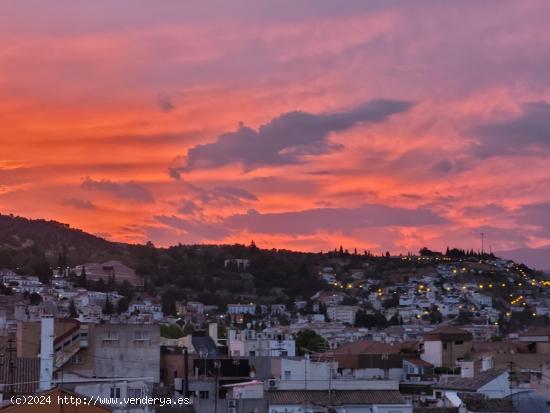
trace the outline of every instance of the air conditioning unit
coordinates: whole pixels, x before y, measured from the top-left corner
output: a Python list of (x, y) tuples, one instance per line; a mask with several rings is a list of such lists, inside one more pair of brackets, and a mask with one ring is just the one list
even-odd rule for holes
[(270, 389), (274, 389), (277, 388), (278, 384), (278, 381), (275, 379), (269, 379), (268, 382), (268, 386)]

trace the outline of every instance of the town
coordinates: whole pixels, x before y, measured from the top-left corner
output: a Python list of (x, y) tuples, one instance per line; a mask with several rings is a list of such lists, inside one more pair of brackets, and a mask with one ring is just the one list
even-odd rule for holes
[[(262, 251), (253, 244), (235, 249), (243, 255), (223, 257), (219, 269), (242, 279), (244, 285), (229, 296), (236, 301), (226, 303), (222, 297), (201, 301), (201, 292), (171, 295), (149, 285), (152, 281), (121, 261), (88, 262), (39, 270), (51, 273), (50, 277), (22, 273), (17, 267), (0, 269), (1, 290), (0, 307), (2, 401), (7, 406), (14, 396), (41, 394), (71, 395), (117, 401), (100, 408), (115, 412), (181, 411), (233, 413), (264, 412), (280, 413), (355, 412), (388, 413), (521, 412), (521, 406), (528, 406), (530, 412), (548, 412), (550, 378), (550, 280), (548, 274), (488, 253), (450, 249), (441, 253), (424, 248), (417, 254), (398, 255), (350, 252), (341, 248), (314, 256), (314, 290), (307, 296), (279, 299), (285, 295), (272, 290), (268, 296), (251, 293), (250, 285)], [(129, 398), (162, 398), (171, 399), (188, 398), (191, 403), (182, 407), (118, 403)], [(219, 293), (213, 284), (202, 288), (213, 295)]]

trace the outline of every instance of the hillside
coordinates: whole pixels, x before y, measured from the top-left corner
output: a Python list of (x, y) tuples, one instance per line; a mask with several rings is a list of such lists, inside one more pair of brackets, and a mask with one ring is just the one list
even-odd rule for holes
[[(36, 275), (46, 282), (59, 267), (71, 267), (92, 261), (102, 262), (111, 259), (118, 259), (135, 269), (145, 280), (145, 292), (148, 296), (160, 298), (167, 313), (175, 313), (174, 304), (182, 300), (194, 300), (224, 308), (228, 303), (251, 302), (262, 304), (282, 303), (292, 306), (295, 300), (308, 300), (321, 290), (344, 295), (346, 304), (369, 303), (370, 295), (385, 288), (394, 288), (397, 295), (385, 299), (384, 306), (395, 306), (399, 294), (408, 292), (410, 280), (431, 278), (434, 286), (442, 287), (451, 277), (453, 282), (488, 285), (490, 289), (485, 292), (492, 297), (495, 307), (502, 310), (507, 307), (510, 294), (528, 293), (535, 299), (545, 296), (541, 284), (545, 279), (543, 274), (534, 272), (526, 266), (500, 260), (491, 254), (483, 254), (453, 248), (441, 253), (424, 248), (416, 256), (374, 256), (367, 252), (348, 252), (342, 248), (324, 253), (307, 253), (284, 250), (262, 250), (252, 242), (248, 245), (178, 245), (167, 248), (157, 248), (152, 243), (134, 245), (110, 242), (57, 222), (0, 215), (0, 268), (11, 268), (22, 274)], [(88, 288), (103, 291), (114, 286), (88, 284)], [(248, 265), (244, 268), (233, 265), (232, 259), (244, 260)], [(537, 283), (522, 285), (527, 279), (534, 282), (536, 277)], [(507, 288), (492, 288), (503, 283)]]
[(32, 268), (46, 260), (50, 266), (66, 265), (74, 265), (79, 262), (125, 256), (126, 247), (122, 244), (116, 244), (55, 221), (37, 220), (32, 220), (16, 216), (0, 214), (0, 267), (14, 267), (25, 268), (32, 273)]

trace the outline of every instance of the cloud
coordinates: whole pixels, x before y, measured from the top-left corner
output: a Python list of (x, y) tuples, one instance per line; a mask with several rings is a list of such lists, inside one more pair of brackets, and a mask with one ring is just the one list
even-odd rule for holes
[(453, 166), (452, 162), (447, 159), (442, 159), (433, 165), (433, 170), (437, 172), (445, 173), (449, 173), (453, 170)]
[(409, 209), (393, 207), (382, 205), (370, 204), (355, 208), (321, 208), (298, 211), (275, 213), (261, 213), (255, 210), (250, 210), (245, 214), (238, 214), (227, 217), (224, 221), (224, 226), (233, 229), (245, 229), (251, 232), (266, 233), (311, 234), (321, 230), (332, 231), (349, 231), (362, 228), (369, 228), (391, 226), (414, 226), (443, 224), (447, 221), (437, 214), (427, 209)]
[(517, 216), (517, 220), (522, 224), (533, 225), (541, 228), (541, 232), (547, 235), (550, 231), (550, 202), (540, 202), (542, 203), (537, 203), (525, 205), (519, 209)]
[(240, 188), (230, 187), (218, 187), (214, 190), (219, 194), (231, 198), (236, 198), (237, 200), (256, 201), (258, 200), (257, 196), (245, 190)]
[(189, 215), (201, 210), (201, 208), (196, 205), (196, 203), (190, 200), (184, 200), (178, 208), (177, 211), (180, 214)]
[(175, 106), (170, 96), (163, 94), (159, 94), (158, 99), (158, 104), (160, 108), (163, 112), (170, 112), (174, 110)]
[(220, 239), (224, 238), (230, 234), (230, 232), (222, 226), (212, 224), (190, 219), (183, 219), (176, 216), (159, 215), (155, 216), (155, 220), (171, 228), (184, 231), (186, 235), (193, 235), (197, 239)]
[(119, 198), (142, 203), (150, 203), (154, 202), (154, 198), (151, 192), (143, 186), (133, 181), (118, 183), (107, 179), (103, 179), (99, 181), (87, 177), (81, 184), (81, 187), (87, 190), (105, 192), (110, 193)]
[(484, 124), (474, 129), (474, 134), (479, 138), (479, 142), (472, 150), (474, 155), (481, 158), (486, 158), (494, 156), (513, 156), (531, 154), (547, 154), (550, 150), (550, 104), (544, 101), (525, 103), (521, 105), (522, 113), (514, 118), (502, 121)]
[(66, 205), (71, 206), (77, 209), (88, 210), (92, 210), (96, 209), (96, 207), (91, 201), (83, 199), (75, 198), (69, 198), (62, 201), (62, 204)]
[(380, 99), (371, 101), (347, 111), (322, 114), (313, 114), (301, 111), (287, 112), (273, 119), (256, 130), (241, 124), (238, 130), (220, 135), (214, 143), (196, 145), (188, 150), (187, 155), (179, 159), (184, 164), (173, 166), (170, 170), (171, 176), (178, 177), (180, 173), (203, 168), (213, 168), (236, 163), (242, 165), (245, 170), (249, 170), (264, 166), (300, 163), (303, 156), (325, 154), (341, 147), (328, 141), (330, 133), (346, 130), (360, 122), (381, 122), (391, 115), (408, 110), (411, 106), (410, 102)]

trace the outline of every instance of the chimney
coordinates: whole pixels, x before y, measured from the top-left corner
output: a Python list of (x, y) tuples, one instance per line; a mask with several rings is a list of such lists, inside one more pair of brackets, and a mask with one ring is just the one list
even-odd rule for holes
[(52, 384), (54, 365), (54, 318), (50, 315), (44, 315), (41, 320), (41, 331), (40, 374), (40, 380), (39, 391), (45, 391), (50, 389), (54, 386)]
[(215, 323), (209, 323), (209, 335), (215, 343), (217, 346), (218, 344), (218, 327), (217, 323), (213, 322)]
[(474, 363), (475, 362), (467, 360), (469, 361), (462, 361), (459, 363), (461, 370), (461, 377), (466, 378), (470, 378), (474, 377)]
[(494, 360), (492, 356), (490, 355), (486, 355), (481, 358), (481, 372), (486, 371), (494, 368)]

